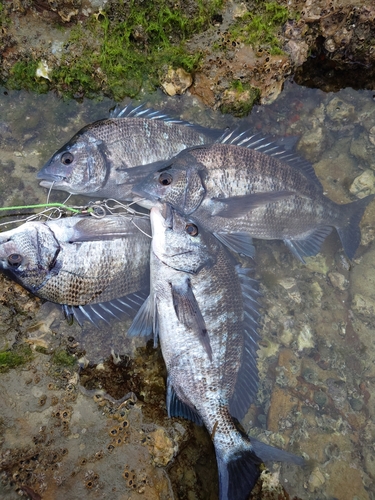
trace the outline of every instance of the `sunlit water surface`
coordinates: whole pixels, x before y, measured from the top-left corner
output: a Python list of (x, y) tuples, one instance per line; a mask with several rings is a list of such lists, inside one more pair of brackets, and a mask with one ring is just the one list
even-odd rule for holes
[[(22, 367), (0, 374), (0, 480), (0, 497), (6, 499), (19, 498), (20, 489), (31, 498), (180, 498), (217, 499), (214, 455), (204, 431), (187, 425), (188, 433), (178, 421), (166, 423), (163, 363), (159, 351), (139, 351), (141, 340), (131, 341), (126, 338), (127, 323), (96, 329), (90, 326), (67, 325), (59, 307), (41, 303), (8, 280), (2, 280), (0, 294), (1, 316), (0, 347), (2, 351), (15, 343), (31, 345), (35, 352), (33, 360)], [(245, 429), (265, 441), (303, 456), (309, 460), (306, 469), (273, 466), (269, 482), (279, 480), (289, 493), (303, 499), (367, 500), (375, 498), (375, 256), (374, 239), (375, 202), (368, 207), (362, 222), (362, 243), (352, 264), (346, 260), (335, 232), (327, 239), (320, 254), (303, 265), (292, 256), (281, 242), (257, 242), (256, 268), (263, 294), (259, 367), (261, 382), (258, 397), (242, 423)], [(373, 92), (346, 89), (334, 94), (301, 87), (289, 82), (280, 97), (272, 104), (254, 108), (250, 116), (243, 120), (255, 131), (273, 135), (296, 137), (298, 152), (312, 162), (328, 196), (339, 203), (345, 203), (375, 192), (375, 104)], [(2, 206), (28, 205), (46, 202), (47, 191), (38, 186), (35, 175), (49, 157), (87, 123), (106, 117), (114, 103), (108, 100), (101, 101), (65, 102), (52, 94), (38, 95), (1, 90), (0, 95), (0, 202)], [(144, 98), (146, 104), (194, 123), (217, 128), (231, 125), (237, 120), (206, 109), (193, 97), (170, 98), (158, 93)], [(115, 400), (142, 386), (142, 405), (114, 407), (95, 390), (101, 387), (110, 394), (111, 379), (116, 386)], [(53, 353), (67, 349), (98, 368), (79, 377), (77, 366), (55, 365)], [(128, 374), (123, 382), (113, 370), (106, 381), (96, 375), (110, 364), (111, 351), (123, 356), (122, 374)], [(165, 469), (163, 446), (170, 450), (172, 441), (175, 451), (181, 443), (190, 445)], [(123, 430), (114, 431), (126, 418), (130, 428), (125, 436)], [(64, 201), (65, 195), (60, 192), (53, 192), (50, 201)], [(88, 199), (70, 199), (69, 204), (84, 204)], [(113, 436), (118, 433), (122, 439), (115, 444)]]

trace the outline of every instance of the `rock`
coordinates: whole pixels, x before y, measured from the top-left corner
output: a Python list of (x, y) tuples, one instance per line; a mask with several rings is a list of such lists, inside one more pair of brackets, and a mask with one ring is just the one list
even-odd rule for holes
[(289, 40), (285, 46), (285, 50), (289, 55), (293, 64), (297, 67), (301, 65), (306, 61), (308, 54), (309, 48), (307, 43), (303, 41), (299, 42), (293, 40)]
[(350, 153), (358, 159), (367, 163), (371, 168), (375, 168), (374, 160), (375, 152), (375, 146), (370, 142), (369, 137), (364, 137), (366, 136), (362, 135), (356, 140), (353, 139), (350, 146)]
[(158, 466), (165, 466), (171, 461), (173, 457), (175, 452), (174, 445), (172, 439), (168, 435), (164, 428), (159, 428), (156, 430), (148, 434), (149, 439), (148, 446), (150, 453), (153, 459), (154, 464)]
[(301, 350), (306, 349), (313, 348), (315, 345), (314, 338), (314, 334), (309, 325), (303, 325), (297, 339), (298, 347), (298, 351), (303, 351)]
[(364, 315), (373, 317), (375, 314), (375, 300), (372, 299), (359, 294), (355, 294), (352, 301), (352, 306), (355, 311), (359, 313)]
[(313, 493), (315, 491), (322, 486), (325, 482), (325, 477), (322, 471), (317, 467), (315, 468), (314, 468), (310, 475), (308, 483), (308, 487), (309, 491)]
[(188, 73), (182, 68), (179, 68), (176, 70), (169, 68), (164, 80), (161, 85), (166, 94), (170, 96), (179, 95), (183, 94), (192, 84), (193, 82), (192, 76)]
[(223, 114), (230, 113), (234, 115), (234, 116), (241, 117), (247, 116), (255, 104), (259, 101), (260, 93), (258, 89), (250, 86), (249, 88), (245, 88), (240, 90), (234, 89), (224, 91), (220, 108)]
[(375, 259), (374, 261), (375, 251), (372, 247), (362, 258), (360, 264), (353, 267), (351, 274), (350, 290), (353, 297), (352, 304), (353, 309), (359, 313), (367, 315), (373, 316), (375, 312)]
[(361, 174), (355, 178), (349, 189), (351, 193), (355, 195), (359, 198), (363, 198), (371, 194), (375, 193), (375, 173), (371, 170), (366, 170)]
[(325, 256), (321, 254), (311, 257), (309, 257), (305, 258), (307, 268), (314, 272), (325, 275), (327, 274), (329, 270), (329, 266), (328, 264)]
[(343, 100), (335, 96), (326, 106), (326, 111), (327, 115), (331, 120), (341, 122), (341, 123), (354, 117), (355, 115), (355, 110), (353, 105), (347, 103)]
[(349, 283), (345, 276), (340, 273), (336, 272), (328, 272), (328, 277), (332, 285), (342, 291), (347, 289), (349, 285)]

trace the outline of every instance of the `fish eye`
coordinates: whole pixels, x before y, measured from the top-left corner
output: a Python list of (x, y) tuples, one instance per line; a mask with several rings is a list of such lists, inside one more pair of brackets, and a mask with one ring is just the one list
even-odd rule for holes
[(71, 153), (67, 152), (65, 153), (63, 153), (61, 157), (61, 161), (64, 165), (68, 165), (72, 163), (74, 159), (74, 157)]
[(18, 254), (12, 254), (8, 256), (8, 264), (11, 266), (16, 268), (17, 267), (21, 264), (23, 259), (22, 255)]
[(187, 233), (191, 236), (197, 236), (199, 232), (198, 229), (198, 227), (194, 224), (190, 223), (186, 225), (185, 229)]
[(161, 173), (158, 180), (160, 184), (164, 185), (162, 186), (167, 186), (171, 184), (173, 179), (172, 175), (166, 172), (162, 172), (164, 173)]

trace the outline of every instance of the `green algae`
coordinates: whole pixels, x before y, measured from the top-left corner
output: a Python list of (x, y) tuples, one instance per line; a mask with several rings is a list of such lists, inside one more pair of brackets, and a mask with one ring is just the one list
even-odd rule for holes
[(32, 352), (29, 346), (21, 345), (23, 346), (18, 346), (14, 349), (10, 350), (6, 350), (0, 351), (0, 373), (5, 372), (18, 366), (22, 366), (30, 360), (32, 359)]
[(231, 96), (229, 100), (225, 101), (220, 107), (221, 112), (225, 114), (229, 113), (240, 118), (248, 115), (252, 109), (254, 105), (259, 103), (261, 94), (260, 89), (256, 87), (254, 87), (247, 83), (243, 83), (236, 79), (232, 84), (230, 89), (227, 95)]
[(278, 32), (290, 16), (288, 9), (280, 5), (276, 2), (262, 2), (257, 0), (252, 11), (248, 11), (239, 18), (229, 31), (231, 38), (249, 45), (255, 48), (262, 47), (267, 49), (271, 55), (282, 54), (281, 43), (277, 35)]
[(63, 95), (77, 98), (85, 96), (92, 97), (101, 93), (120, 101), (126, 96), (135, 97), (141, 90), (152, 91), (159, 86), (167, 67), (177, 68), (181, 67), (190, 73), (198, 68), (202, 56), (202, 52), (189, 53), (185, 47), (185, 40), (207, 28), (222, 5), (222, 0), (201, 0), (188, 2), (179, 8), (167, 0), (156, 0), (152, 2), (133, 1), (108, 2), (106, 8), (73, 28), (59, 64), (51, 68), (50, 80), (36, 77), (36, 71), (39, 61), (31, 59), (15, 63), (5, 86), (14, 89), (26, 88), (38, 92), (56, 89)]
[(38, 62), (28, 58), (24, 60), (17, 61), (10, 70), (10, 75), (6, 83), (7, 88), (14, 90), (19, 90), (23, 89), (39, 93), (44, 93), (48, 92), (49, 88), (48, 82), (45, 79), (36, 77), (36, 71), (38, 66)]
[(75, 365), (77, 361), (76, 357), (69, 355), (66, 350), (59, 350), (54, 353), (51, 360), (54, 364), (61, 366), (73, 366)]

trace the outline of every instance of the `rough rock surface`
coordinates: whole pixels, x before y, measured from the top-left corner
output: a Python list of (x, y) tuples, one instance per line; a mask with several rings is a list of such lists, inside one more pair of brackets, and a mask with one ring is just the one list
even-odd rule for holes
[[(375, 64), (375, 7), (373, 3), (360, 0), (347, 1), (311, 0), (276, 1), (279, 5), (288, 9), (288, 19), (275, 34), (284, 53), (276, 56), (269, 52), (269, 45), (261, 39), (251, 45), (246, 44), (234, 34), (233, 27), (244, 15), (257, 11), (257, 2), (228, 0), (224, 4), (221, 15), (212, 18), (212, 25), (202, 33), (193, 36), (186, 45), (191, 53), (200, 51), (204, 56), (197, 72), (193, 75), (194, 81), (191, 92), (200, 98), (205, 105), (230, 111), (233, 100), (232, 90), (235, 82), (239, 83), (244, 105), (243, 115), (260, 98), (262, 103), (272, 102), (279, 94), (286, 78), (296, 71), (296, 79), (309, 85), (327, 89), (336, 85), (334, 76), (340, 74), (343, 80), (352, 78), (347, 85), (367, 87), (373, 81)], [(67, 43), (72, 30), (78, 25), (81, 30), (88, 30), (89, 19), (100, 14), (106, 6), (105, 0), (66, 0), (29, 2), (25, 0), (8, 1), (4, 2), (3, 15), (7, 14), (11, 22), (0, 23), (0, 78), (5, 82), (15, 62), (25, 60), (45, 61), (47, 66), (52, 68), (59, 64), (62, 54), (70, 50)], [(134, 31), (134, 37), (141, 40), (145, 37), (141, 26)], [(259, 89), (259, 94), (250, 94), (246, 86)], [(189, 87), (189, 83), (178, 89), (177, 94)], [(165, 77), (162, 71), (160, 85)], [(307, 66), (301, 69), (307, 60)]]

